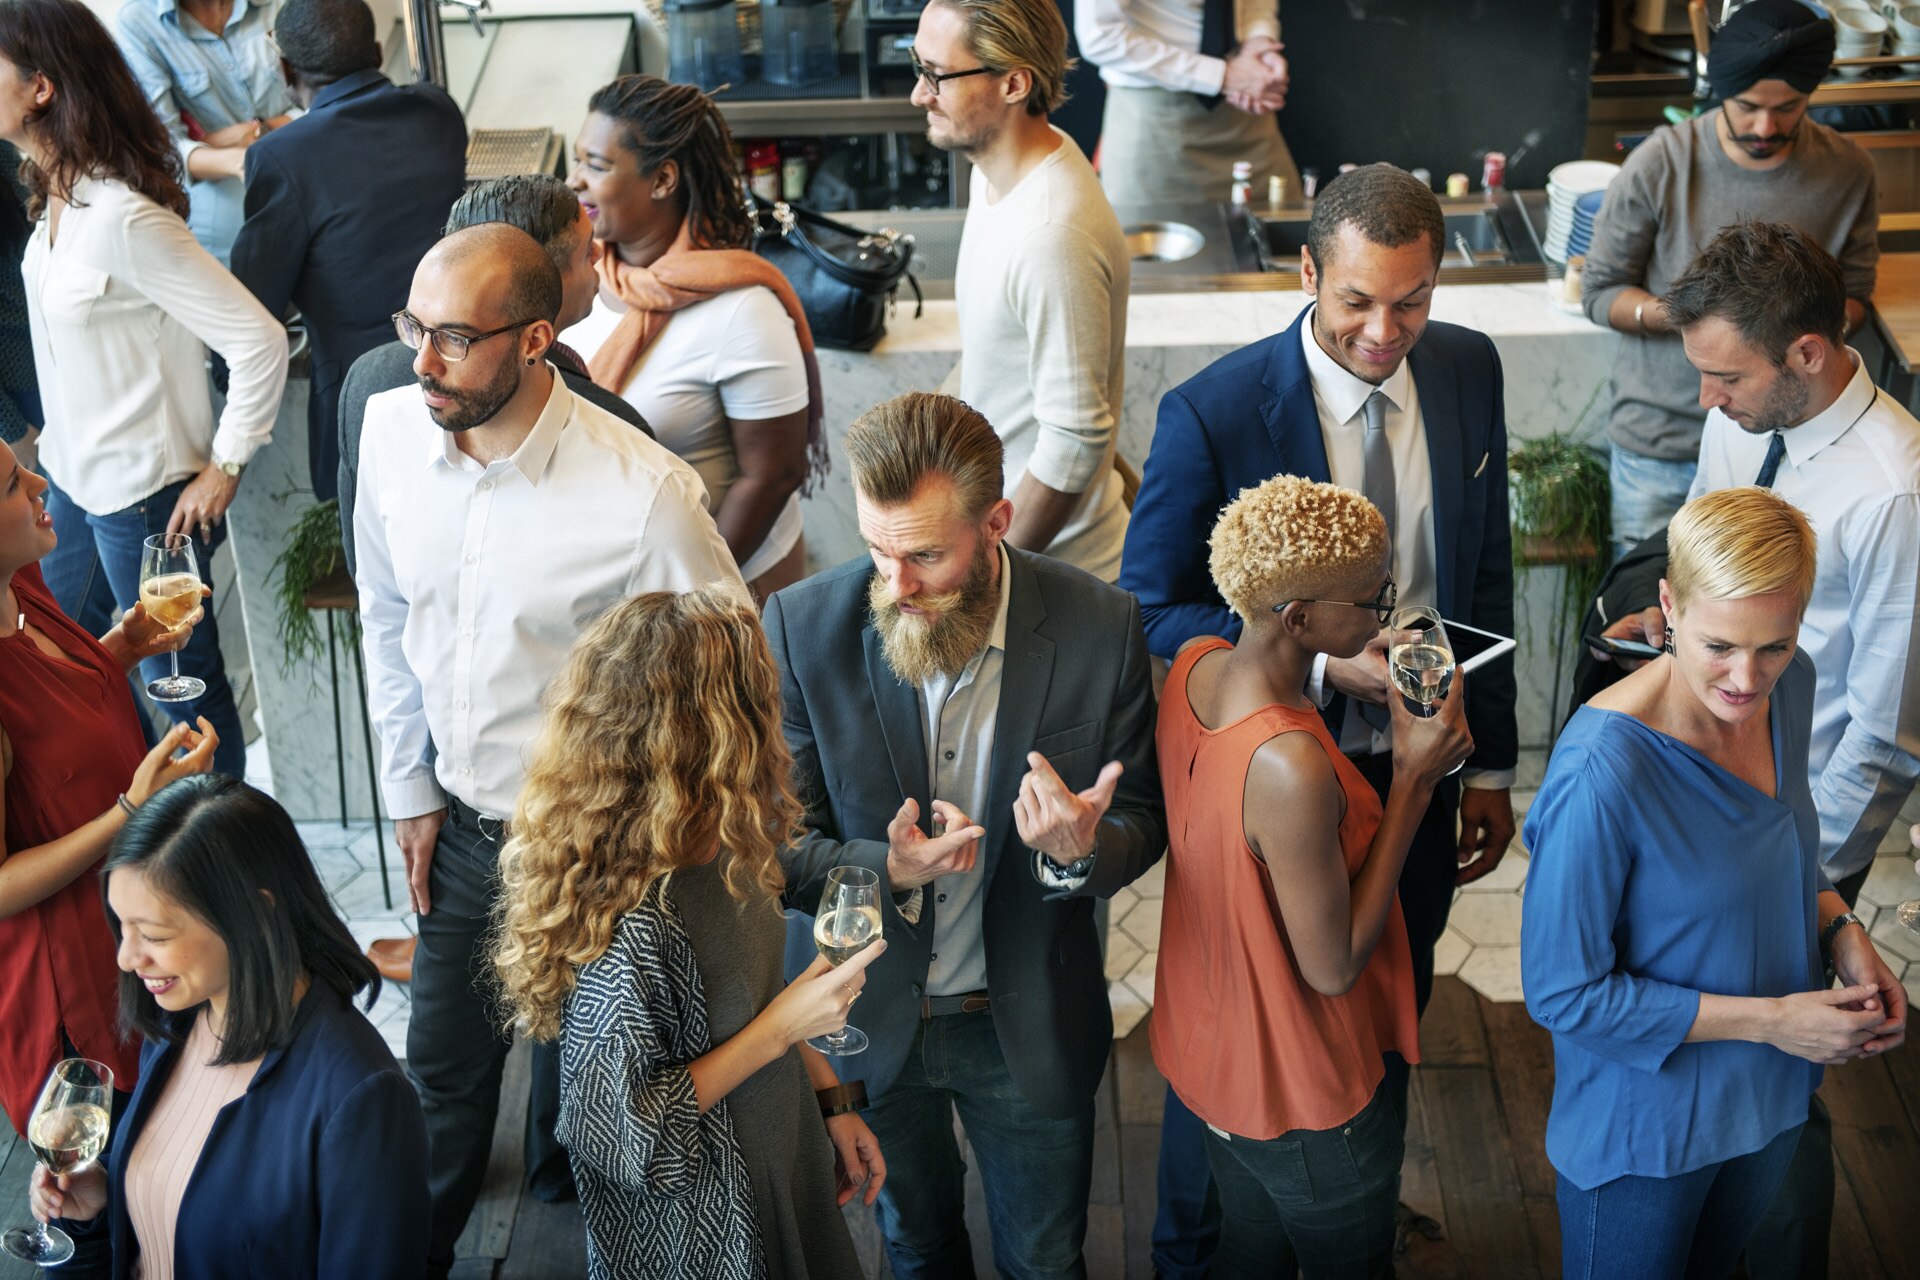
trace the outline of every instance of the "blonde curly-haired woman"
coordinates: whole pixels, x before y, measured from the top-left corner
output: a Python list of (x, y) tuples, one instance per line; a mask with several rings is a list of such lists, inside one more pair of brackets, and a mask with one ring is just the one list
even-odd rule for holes
[(548, 694), (548, 715), (502, 858), (501, 936), (495, 959), (510, 1014), (536, 1039), (561, 1041), (561, 1103), (556, 1134), (570, 1154), (586, 1217), (590, 1278), (832, 1280), (861, 1273), (838, 1207), (861, 1191), (871, 1205), (885, 1177), (885, 1164), (867, 1124), (845, 1105), (831, 1066), (803, 1040), (842, 1027), (882, 941), (835, 970), (821, 960), (783, 990), (780, 852), (795, 833), (801, 812), (790, 785), (791, 760), (780, 731), (778, 681), (755, 612), (731, 595), (718, 591), (642, 594), (608, 612), (584, 634)]

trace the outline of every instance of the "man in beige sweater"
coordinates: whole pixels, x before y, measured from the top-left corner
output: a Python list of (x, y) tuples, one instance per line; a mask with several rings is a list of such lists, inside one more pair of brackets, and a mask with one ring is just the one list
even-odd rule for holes
[(1122, 403), (1130, 258), (1117, 220), (1085, 155), (1046, 118), (1064, 99), (1068, 31), (1053, 0), (936, 0), (924, 9), (913, 46), (919, 77), (912, 101), (927, 111), (931, 143), (966, 156), (975, 168), (955, 279), (963, 359), (944, 387), (977, 409), (995, 429), (1005, 447), (1005, 488), (1015, 512), (1008, 539), (1014, 546), (1056, 557), (1111, 583), (1118, 575), (1127, 518), (1113, 461)]

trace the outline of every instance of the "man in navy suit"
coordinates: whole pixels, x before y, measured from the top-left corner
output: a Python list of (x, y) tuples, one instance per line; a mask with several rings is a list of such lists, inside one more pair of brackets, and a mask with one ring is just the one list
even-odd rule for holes
[(257, 140), (246, 152), (245, 219), (232, 251), (232, 271), (274, 315), (283, 316), (292, 302), (304, 317), (311, 345), (308, 442), (313, 490), (322, 500), (335, 496), (337, 465), (337, 406), (341, 386), (355, 358), (394, 337), (392, 314), (404, 308), (414, 269), (438, 239), (450, 209), (464, 191), (466, 131), (458, 106), (433, 84), (397, 87), (382, 74), (373, 16), (364, 0), (286, 0), (272, 31), (296, 102), (306, 107), (305, 116)]
[[(1119, 584), (1139, 597), (1151, 651), (1166, 659), (1196, 635), (1238, 637), (1241, 624), (1211, 585), (1207, 538), (1219, 511), (1243, 489), (1285, 472), (1362, 491), (1383, 510), (1394, 540), (1392, 573), (1401, 603), (1434, 605), (1444, 618), (1511, 636), (1513, 609), (1502, 370), (1486, 335), (1428, 318), (1445, 241), (1441, 208), (1426, 185), (1390, 165), (1375, 164), (1338, 177), (1317, 199), (1302, 264), (1302, 287), (1315, 301), (1290, 328), (1221, 359), (1164, 396), (1128, 533)], [(1421, 1010), (1432, 993), (1433, 948), (1444, 930), (1454, 889), (1494, 870), (1515, 832), (1509, 794), (1517, 758), (1514, 664), (1504, 660), (1474, 674), (1466, 712), (1477, 748), (1458, 781), (1438, 789), (1409, 854), (1400, 887)], [(1325, 660), (1308, 685), (1342, 748), (1384, 796), (1392, 776), (1383, 709), (1389, 687), (1383, 637), (1355, 660)], [(1156, 1227), (1156, 1262), (1165, 1277), (1183, 1276), (1211, 1250), (1197, 1196), (1198, 1124), (1170, 1094), (1162, 1164), (1162, 1216)]]

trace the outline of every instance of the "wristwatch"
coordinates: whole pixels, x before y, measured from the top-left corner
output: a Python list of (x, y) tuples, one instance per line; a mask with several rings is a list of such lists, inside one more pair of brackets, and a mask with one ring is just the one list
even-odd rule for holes
[(1822, 930), (1819, 937), (1819, 949), (1823, 957), (1830, 955), (1832, 942), (1840, 930), (1849, 924), (1864, 926), (1855, 913), (1849, 911), (1832, 918)]
[(215, 458), (212, 463), (224, 474), (230, 478), (238, 480), (246, 464), (240, 462), (226, 461)]

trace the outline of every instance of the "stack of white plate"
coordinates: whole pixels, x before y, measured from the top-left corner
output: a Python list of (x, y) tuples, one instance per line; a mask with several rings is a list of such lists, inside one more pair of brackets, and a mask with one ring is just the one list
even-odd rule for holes
[(1600, 161), (1574, 161), (1561, 164), (1550, 171), (1547, 183), (1549, 202), (1547, 226), (1543, 247), (1545, 254), (1554, 261), (1564, 262), (1568, 256), (1570, 239), (1575, 231), (1580, 197), (1603, 190), (1619, 172), (1619, 165)]

